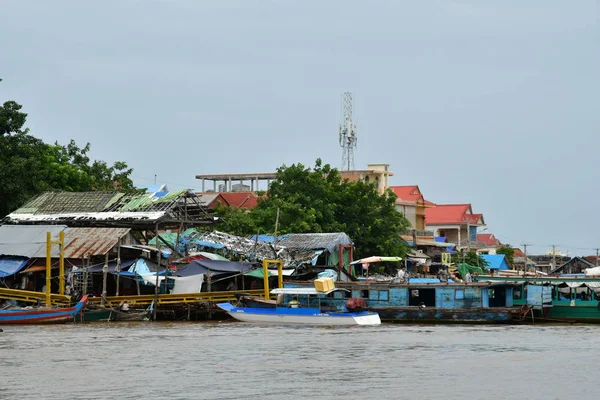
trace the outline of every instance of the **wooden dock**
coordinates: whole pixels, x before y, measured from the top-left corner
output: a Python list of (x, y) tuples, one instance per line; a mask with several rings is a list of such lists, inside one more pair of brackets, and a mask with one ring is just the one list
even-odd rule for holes
[[(158, 294), (158, 305), (183, 305), (199, 303), (209, 303), (235, 301), (236, 295), (243, 294), (258, 296), (264, 295), (263, 289), (258, 290), (227, 291), (213, 292), (207, 292), (183, 294)], [(22, 290), (0, 288), (0, 299), (12, 300), (33, 303), (45, 303), (46, 299), (46, 293)], [(145, 295), (111, 296), (106, 297), (104, 304), (111, 307), (117, 306), (124, 300), (131, 305), (150, 305), (156, 298), (155, 294)], [(51, 303), (54, 305), (67, 305), (71, 303), (71, 297), (57, 294), (51, 294)], [(100, 305), (102, 297), (91, 297), (88, 302), (89, 304)]]

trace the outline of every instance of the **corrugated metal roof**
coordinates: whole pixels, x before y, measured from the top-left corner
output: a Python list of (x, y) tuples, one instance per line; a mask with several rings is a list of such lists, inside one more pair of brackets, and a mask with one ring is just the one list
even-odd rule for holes
[(348, 245), (352, 245), (353, 243), (349, 237), (345, 233), (339, 232), (337, 233), (317, 233), (295, 234), (288, 234), (278, 242), (278, 245), (295, 250), (309, 250), (326, 249), (331, 252), (335, 250), (339, 244)]
[[(119, 239), (128, 234), (130, 230), (129, 228), (67, 228), (65, 231), (65, 258), (83, 258), (87, 253), (91, 256), (98, 255), (103, 255), (107, 253), (118, 243)], [(53, 247), (53, 257), (58, 257), (58, 247)]]
[(49, 231), (52, 236), (52, 240), (57, 240), (59, 233), (67, 227), (63, 225), (4, 225), (0, 227), (0, 255), (4, 255), (21, 256), (30, 258), (37, 257), (38, 253), (45, 257), (46, 245), (46, 235)]
[[(21, 256), (31, 258), (44, 258), (46, 254), (46, 233), (50, 231), (53, 241), (58, 241), (60, 232), (64, 230), (65, 236), (65, 258), (83, 258), (87, 253), (91, 256), (105, 254), (117, 244), (118, 240), (129, 233), (130, 228), (68, 228), (63, 225), (2, 225), (0, 229), (0, 255)], [(58, 257), (60, 252), (57, 245), (52, 246), (52, 257)]]

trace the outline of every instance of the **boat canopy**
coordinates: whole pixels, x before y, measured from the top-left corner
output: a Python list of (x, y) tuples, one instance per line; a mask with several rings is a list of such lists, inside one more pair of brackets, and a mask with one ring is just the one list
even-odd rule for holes
[(376, 256), (373, 256), (369, 257), (354, 261), (349, 264), (363, 264), (367, 263), (386, 262), (398, 262), (402, 260), (402, 258), (400, 257), (390, 257)]
[(241, 273), (245, 273), (251, 270), (256, 265), (248, 262), (218, 261), (220, 260), (195, 260), (186, 265), (180, 267), (177, 272), (177, 276), (189, 276), (208, 273), (213, 274), (228, 273), (232, 273), (236, 272)]
[(272, 290), (271, 293), (276, 295), (281, 294), (287, 295), (285, 294), (295, 295), (293, 294), (302, 295), (318, 295), (320, 294), (325, 295), (337, 291), (342, 291), (351, 292), (347, 289), (337, 288), (324, 292), (317, 291), (314, 287), (306, 288), (305, 286), (300, 288), (277, 288)]

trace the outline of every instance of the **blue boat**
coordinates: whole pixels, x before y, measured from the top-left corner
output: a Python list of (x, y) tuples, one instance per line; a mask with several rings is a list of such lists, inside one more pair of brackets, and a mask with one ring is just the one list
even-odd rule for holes
[[(325, 296), (345, 290), (335, 289), (325, 292), (319, 292), (314, 287), (310, 288), (280, 288), (272, 290), (271, 294), (280, 296), (281, 301), (274, 307), (237, 307), (227, 303), (216, 304), (234, 319), (245, 322), (280, 324), (337, 326), (362, 325), (380, 325), (381, 321), (377, 313), (368, 311), (356, 312), (351, 312), (343, 307), (327, 307), (324, 303)], [(289, 301), (285, 301), (286, 296)]]
[(64, 323), (74, 319), (77, 314), (80, 313), (87, 303), (88, 297), (84, 296), (74, 307), (62, 308), (44, 308), (22, 309), (18, 309), (0, 310), (0, 324), (10, 325), (31, 324), (51, 324)]

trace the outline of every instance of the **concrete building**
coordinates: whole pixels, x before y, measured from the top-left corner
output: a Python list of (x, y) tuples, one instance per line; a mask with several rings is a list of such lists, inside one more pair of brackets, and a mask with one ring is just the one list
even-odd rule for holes
[(426, 229), (434, 231), (434, 236), (446, 237), (448, 241), (456, 244), (458, 249), (475, 249), (475, 245), (477, 241), (477, 229), (486, 225), (482, 214), (473, 214), (471, 204), (451, 204), (443, 205), (439, 204), (425, 209), (425, 221)]
[(425, 235), (426, 226), (425, 225), (425, 211), (426, 209), (425, 200), (417, 185), (411, 186), (391, 186), (390, 189), (397, 195), (396, 208), (399, 212), (403, 213), (405, 217), (411, 224), (411, 228), (420, 231), (418, 235)]
[(368, 164), (367, 169), (365, 170), (358, 170), (340, 171), (343, 179), (347, 179), (350, 181), (362, 181), (371, 183), (375, 183), (379, 194), (383, 194), (388, 187), (389, 189), (389, 177), (394, 175), (389, 168), (389, 164)]

